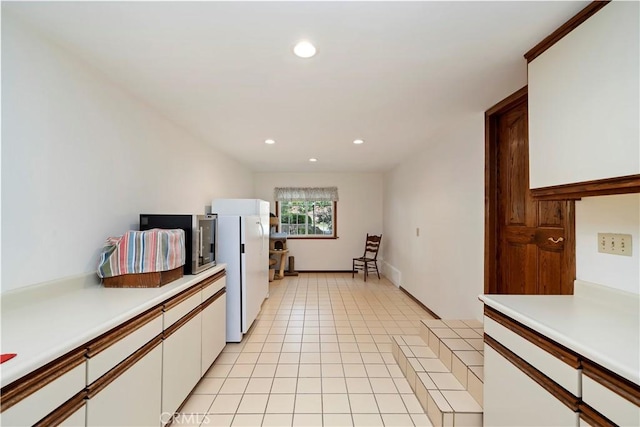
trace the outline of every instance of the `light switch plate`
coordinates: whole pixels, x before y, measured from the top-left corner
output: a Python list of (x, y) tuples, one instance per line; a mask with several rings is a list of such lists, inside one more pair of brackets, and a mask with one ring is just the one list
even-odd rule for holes
[(632, 236), (629, 234), (603, 233), (598, 233), (598, 252), (617, 255), (630, 256), (632, 255)]

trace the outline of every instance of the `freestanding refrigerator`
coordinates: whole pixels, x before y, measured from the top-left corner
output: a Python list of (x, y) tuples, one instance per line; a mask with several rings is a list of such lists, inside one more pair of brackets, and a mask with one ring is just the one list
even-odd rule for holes
[(215, 199), (212, 203), (212, 212), (218, 214), (218, 260), (227, 264), (226, 271), (227, 307), (226, 342), (240, 342), (251, 326), (259, 313), (262, 303), (268, 296), (269, 287), (268, 274), (269, 242), (269, 202), (255, 199)]

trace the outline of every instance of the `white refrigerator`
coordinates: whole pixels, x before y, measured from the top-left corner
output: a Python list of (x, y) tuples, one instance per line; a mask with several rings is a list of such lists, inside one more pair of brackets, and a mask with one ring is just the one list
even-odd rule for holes
[(226, 342), (240, 342), (251, 326), (259, 313), (261, 306), (269, 291), (268, 270), (269, 248), (269, 202), (256, 199), (214, 199), (212, 203), (212, 213), (218, 213), (218, 260), (227, 264), (226, 271), (227, 307)]

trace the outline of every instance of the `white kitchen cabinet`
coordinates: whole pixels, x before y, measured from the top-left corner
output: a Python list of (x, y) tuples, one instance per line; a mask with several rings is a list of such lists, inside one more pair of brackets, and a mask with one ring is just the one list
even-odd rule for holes
[(165, 338), (163, 342), (162, 385), (162, 413), (175, 413), (201, 378), (201, 352), (202, 330), (202, 317), (200, 312), (196, 310), (174, 324), (171, 329), (165, 331)]
[[(78, 353), (58, 363), (53, 363), (50, 368), (46, 369), (40, 380), (30, 383), (26, 381), (22, 384), (18, 384), (17, 396), (23, 393), (27, 396), (3, 411), (0, 415), (0, 426), (29, 426), (34, 425), (62, 405), (69, 399), (83, 390), (85, 386), (86, 361), (78, 361)], [(12, 399), (13, 390), (9, 389), (3, 389), (3, 401)], [(57, 377), (57, 370), (64, 369), (67, 362), (76, 366)], [(36, 374), (33, 378), (39, 378)], [(84, 357), (81, 353), (79, 357)]]
[(78, 427), (86, 425), (86, 403), (77, 410), (71, 415), (59, 424), (60, 427)]
[(162, 333), (163, 313), (161, 307), (156, 307), (116, 327), (87, 344), (87, 385), (88, 395), (86, 420), (88, 426), (126, 426), (130, 425), (151, 426), (160, 424), (159, 418), (161, 399)]
[(579, 423), (578, 414), (565, 405), (552, 394), (491, 347), (485, 344), (484, 351), (484, 426), (503, 426), (508, 427), (523, 426), (550, 427), (569, 426), (576, 427)]
[(207, 303), (208, 300), (203, 302), (202, 318), (202, 331), (201, 376), (205, 374), (226, 345), (226, 294), (222, 290), (220, 294), (211, 297), (212, 302)]
[(184, 293), (184, 295), (174, 298), (165, 304), (163, 327), (165, 331), (201, 304), (202, 300), (202, 292), (197, 288), (192, 288), (192, 289)]
[(523, 359), (526, 362), (547, 376), (560, 386), (576, 396), (580, 395), (580, 371), (572, 367), (560, 359), (513, 331), (509, 329), (490, 318), (486, 317), (484, 320), (484, 331), (493, 338)]
[(162, 310), (158, 307), (151, 310), (144, 314), (113, 329), (87, 345), (87, 384), (91, 384), (112, 369), (121, 362), (156, 337), (162, 334), (163, 328)]
[[(587, 375), (583, 372), (582, 381), (583, 398), (584, 404), (588, 405), (602, 415), (618, 425), (623, 426), (640, 426), (640, 408), (631, 401)], [(615, 384), (617, 382), (615, 378), (610, 378), (603, 382), (609, 385)], [(636, 399), (638, 399), (638, 392), (636, 387)]]
[(161, 375), (162, 369), (162, 349), (160, 336), (158, 337), (120, 365), (89, 387), (89, 395), (86, 418), (88, 426), (153, 426), (160, 426), (161, 400), (160, 392), (162, 381)]
[(579, 427), (597, 427), (595, 426), (581, 418), (579, 421)]
[(484, 316), (484, 417), (485, 425), (522, 425), (518, 417), (529, 420), (524, 424), (554, 425), (575, 425), (574, 412), (579, 414), (581, 427), (614, 425), (629, 426), (640, 426), (640, 379), (638, 375), (639, 300), (637, 295), (576, 280), (575, 294), (571, 296), (539, 295), (483, 295), (479, 298), (485, 303)]
[(639, 75), (640, 32), (639, 27), (640, 2), (611, 2), (554, 44), (528, 64), (528, 78), (530, 185), (532, 189), (640, 174)]
[[(24, 358), (16, 373), (16, 365), (3, 369), (2, 408), (0, 412), (0, 426), (41, 426), (58, 425), (70, 427), (87, 426), (160, 426), (171, 421), (173, 413), (188, 396), (201, 377), (207, 364), (211, 364), (225, 345), (226, 326), (225, 273), (223, 265), (197, 277), (180, 279), (187, 282), (168, 286), (162, 289), (108, 291), (105, 295), (93, 286), (73, 288), (80, 294), (74, 301), (85, 299), (87, 307), (104, 307), (108, 315), (98, 310), (94, 314), (102, 320), (93, 323), (90, 315), (85, 322), (74, 323), (75, 329), (68, 333), (69, 322), (63, 322), (64, 330), (60, 326), (42, 330), (42, 334), (30, 340), (28, 348), (20, 347), (25, 355), (55, 353), (47, 346), (41, 345), (49, 335), (73, 338), (72, 343), (61, 342), (68, 351), (42, 366)], [(12, 324), (26, 324), (40, 312), (63, 314), (68, 307), (58, 308), (61, 298), (51, 298), (47, 296), (36, 311), (9, 317)], [(12, 348), (23, 342), (17, 334), (5, 336), (2, 344)], [(114, 313), (127, 314), (127, 320), (122, 321), (111, 317)], [(21, 300), (31, 301), (32, 294), (20, 296)], [(77, 337), (84, 337), (83, 342), (78, 342)], [(167, 409), (163, 415), (163, 403)]]
[(581, 391), (580, 380), (580, 361), (577, 355), (491, 307), (485, 306), (484, 329), (484, 384), (483, 396), (484, 424), (488, 426), (579, 426), (579, 407)]

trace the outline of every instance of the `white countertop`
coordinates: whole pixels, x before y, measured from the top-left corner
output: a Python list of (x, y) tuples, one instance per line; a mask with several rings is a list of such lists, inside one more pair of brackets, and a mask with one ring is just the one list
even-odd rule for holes
[(1, 330), (0, 353), (17, 353), (16, 357), (0, 365), (0, 385), (4, 386), (104, 333), (116, 326), (155, 306), (192, 285), (225, 269), (226, 264), (221, 264), (196, 275), (189, 275), (158, 288), (106, 288), (101, 285), (96, 275), (85, 275), (5, 293), (0, 296), (1, 316)]
[(491, 307), (611, 371), (640, 386), (640, 309), (638, 295), (615, 292), (607, 295), (601, 290), (588, 289), (585, 291), (576, 284), (576, 294), (571, 296), (523, 295), (480, 295), (480, 300)]

